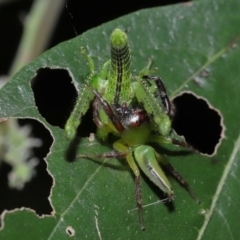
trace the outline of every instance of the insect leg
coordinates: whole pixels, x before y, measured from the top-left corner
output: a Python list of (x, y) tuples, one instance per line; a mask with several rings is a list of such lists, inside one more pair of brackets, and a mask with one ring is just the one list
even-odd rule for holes
[(107, 79), (109, 68), (109, 67), (111, 63), (110, 59), (109, 61), (105, 62), (101, 69), (99, 73), (99, 77), (102, 79)]
[(94, 72), (94, 63), (92, 59), (87, 53), (85, 48), (84, 47), (80, 47), (80, 51), (83, 56), (87, 61), (89, 65), (90, 72)]
[(171, 117), (173, 117), (175, 113), (174, 108), (173, 108), (169, 99), (164, 85), (163, 82), (160, 77), (156, 76), (152, 76), (146, 75), (142, 77), (145, 79), (152, 80), (156, 82), (160, 96), (162, 100), (162, 102), (166, 110), (167, 114)]
[(90, 104), (94, 97), (94, 95), (90, 89), (88, 87), (91, 83), (94, 78), (95, 73), (94, 72), (94, 63), (91, 57), (86, 53), (86, 49), (83, 47), (80, 48), (81, 53), (86, 59), (88, 61), (90, 72), (86, 79), (85, 78), (85, 83), (82, 87), (79, 93), (78, 98), (75, 105), (73, 110), (65, 125), (65, 130), (66, 136), (69, 140), (73, 140), (75, 138), (77, 131), (77, 129), (81, 122), (81, 118), (85, 115), (90, 105)]
[(88, 87), (93, 77), (93, 73), (91, 73), (86, 79), (86, 83), (82, 86), (81, 90), (79, 93), (78, 98), (75, 105), (73, 110), (65, 125), (65, 129), (66, 137), (70, 140), (74, 139), (76, 135), (78, 126), (80, 125), (82, 117), (85, 115), (90, 105), (92, 100), (94, 99), (94, 95), (90, 89)]

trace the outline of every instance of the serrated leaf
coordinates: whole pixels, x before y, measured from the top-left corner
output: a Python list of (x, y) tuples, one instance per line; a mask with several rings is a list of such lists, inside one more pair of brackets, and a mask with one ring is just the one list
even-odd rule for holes
[[(240, 37), (239, 24), (240, 3), (236, 0), (210, 0), (139, 11), (128, 15), (91, 30), (76, 38), (61, 44), (43, 54), (33, 62), (23, 68), (0, 91), (0, 118), (14, 117), (38, 119), (50, 130), (55, 140), (47, 159), (48, 169), (54, 178), (51, 200), (55, 211), (52, 216), (40, 218), (28, 210), (18, 211), (6, 214), (4, 220), (4, 228), (0, 233), (1, 239), (16, 239), (20, 234), (26, 239), (68, 239), (67, 227), (71, 226), (75, 232), (73, 239), (223, 239), (227, 238), (236, 239), (240, 238), (238, 227), (239, 212), (238, 205), (240, 198), (238, 193), (239, 183), (239, 149), (240, 145), (238, 104), (240, 99), (239, 68), (240, 51), (239, 46)], [(36, 107), (32, 91), (29, 83), (38, 69), (46, 67), (67, 69), (80, 89), (83, 77), (88, 71), (85, 61), (79, 53), (79, 46), (87, 46), (99, 68), (109, 57), (109, 35), (115, 27), (130, 28), (129, 36), (134, 70), (138, 73), (145, 65), (149, 57), (154, 58), (154, 65), (159, 67), (159, 75), (163, 78), (169, 93), (173, 96), (185, 90), (190, 91), (207, 99), (212, 106), (220, 111), (226, 128), (224, 141), (223, 139), (214, 158), (218, 160), (214, 165), (209, 157), (194, 155), (184, 156), (176, 155), (167, 157), (188, 182), (201, 201), (200, 205), (196, 204), (175, 180), (171, 179), (176, 195), (173, 205), (155, 204), (144, 208), (144, 217), (146, 229), (144, 233), (140, 230), (137, 212), (135, 208), (134, 179), (128, 166), (117, 160), (100, 161), (80, 160), (69, 163), (65, 157), (70, 143), (65, 139), (63, 130), (52, 126), (40, 115)], [(142, 190), (144, 206), (159, 201), (158, 191), (144, 178), (142, 182)], [(81, 141), (78, 151), (105, 152), (110, 150), (95, 141), (91, 143), (86, 139)], [(201, 78), (202, 84), (195, 84), (202, 70), (208, 70), (208, 78)], [(206, 132), (206, 138), (212, 133)]]

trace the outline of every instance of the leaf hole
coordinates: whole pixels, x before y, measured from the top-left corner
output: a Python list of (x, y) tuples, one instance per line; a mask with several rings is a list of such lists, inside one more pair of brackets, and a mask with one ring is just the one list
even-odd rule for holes
[[(36, 105), (40, 113), (46, 120), (50, 125), (57, 126), (63, 129), (68, 118), (69, 118), (70, 114), (74, 107), (77, 97), (77, 91), (75, 87), (72, 83), (72, 79), (68, 71), (64, 69), (60, 69), (40, 68), (37, 72), (37, 76), (32, 79), (31, 84), (32, 89), (34, 94), (35, 100)], [(84, 117), (83, 116), (82, 122), (78, 129), (78, 136), (84, 137), (88, 137), (92, 133), (96, 133), (96, 127), (92, 119), (92, 111), (91, 106), (88, 111)]]
[(46, 120), (49, 124), (63, 128), (66, 121), (69, 115), (69, 106), (73, 106), (76, 98), (77, 98), (77, 92), (74, 86), (67, 70), (62, 69), (41, 68), (37, 70), (37, 75), (33, 78), (31, 82), (31, 86), (33, 91), (36, 105), (40, 113)]
[(66, 233), (71, 237), (73, 237), (75, 234), (75, 230), (70, 226), (69, 225), (66, 229)]
[[(37, 160), (37, 164), (33, 169), (35, 173), (24, 185), (23, 189), (10, 188), (8, 178), (9, 174), (14, 168), (5, 160), (6, 156), (3, 156), (3, 160), (1, 164), (0, 171), (0, 194), (1, 198), (0, 205), (0, 214), (5, 210), (10, 210), (24, 207), (33, 209), (38, 215), (43, 215), (45, 214), (50, 215), (53, 210), (50, 203), (48, 199), (50, 195), (51, 188), (53, 184), (53, 180), (47, 171), (47, 167), (46, 163), (44, 159), (49, 152), (50, 147), (53, 142), (53, 140), (48, 130), (38, 121), (31, 119), (18, 119), (18, 124), (20, 129), (27, 126), (30, 130), (30, 134), (26, 137), (31, 140), (34, 138), (41, 141), (41, 145), (37, 147), (32, 147), (28, 150), (32, 152), (24, 161), (28, 162), (33, 158)], [(11, 157), (12, 160), (17, 162), (18, 164), (21, 159), (22, 153), (18, 154), (18, 155)], [(26, 144), (20, 144), (23, 145), (21, 151), (26, 151), (23, 146)], [(15, 147), (19, 148), (20, 146)], [(16, 163), (14, 166), (16, 167)], [(6, 123), (6, 122), (0, 124)]]
[(224, 127), (222, 123), (223, 119), (218, 110), (214, 109), (204, 98), (200, 98), (189, 92), (186, 92), (178, 96), (173, 99), (173, 102), (176, 108), (176, 114), (173, 121), (173, 128), (177, 133), (179, 135), (184, 136), (186, 141), (192, 146), (200, 152), (209, 155), (213, 155), (216, 151), (217, 147), (221, 140), (224, 135)]

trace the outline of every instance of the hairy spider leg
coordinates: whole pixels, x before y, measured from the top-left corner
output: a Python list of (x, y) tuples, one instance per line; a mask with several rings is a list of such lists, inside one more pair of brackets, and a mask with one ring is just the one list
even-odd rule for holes
[(186, 148), (188, 148), (192, 151), (196, 153), (199, 153), (199, 151), (195, 149), (190, 145), (186, 142), (184, 141), (180, 141), (174, 138), (172, 138), (171, 141), (172, 144), (180, 146)]
[[(194, 200), (198, 203), (200, 202), (199, 200), (192, 191), (189, 185), (186, 181), (177, 171), (172, 165), (159, 154), (157, 153), (159, 155), (158, 158), (158, 159), (162, 158), (161, 163), (165, 165), (166, 167), (172, 174), (183, 186), (189, 193)], [(176, 139), (168, 137), (157, 135), (151, 135), (151, 136), (149, 139), (152, 141), (150, 142), (154, 142), (162, 144), (171, 144), (178, 145), (182, 147), (189, 148), (194, 151), (195, 151), (188, 143), (180, 141)]]
[(173, 117), (175, 112), (168, 97), (166, 89), (162, 80), (159, 76), (157, 76), (147, 75), (154, 73), (157, 69), (158, 68), (152, 69), (150, 69), (150, 68), (152, 64), (152, 60), (150, 58), (148, 61), (148, 65), (140, 72), (139, 76), (144, 79), (151, 80), (155, 81), (156, 82), (159, 93), (164, 107), (167, 114), (171, 117)]
[(146, 75), (141, 78), (155, 81), (158, 88), (159, 93), (163, 104), (167, 114), (171, 117), (175, 116), (174, 115), (174, 109), (173, 109), (167, 94), (166, 89), (161, 78), (158, 76), (152, 76)]
[(189, 193), (192, 198), (193, 198), (198, 205), (200, 203), (200, 201), (195, 195), (191, 189), (188, 183), (187, 182), (177, 171), (169, 162), (166, 162), (165, 167), (166, 165), (166, 167), (172, 174), (183, 186)]
[(151, 134), (150, 141), (150, 142), (154, 142), (162, 144), (171, 144), (179, 146), (185, 148), (187, 148), (196, 153), (200, 153), (199, 152), (186, 142), (185, 141), (181, 141), (172, 137), (159, 135), (155, 134)]
[(98, 128), (102, 128), (103, 126), (103, 124), (100, 119), (98, 114), (99, 106), (99, 102), (97, 98), (95, 98), (93, 104), (93, 120), (96, 125)]
[[(109, 103), (101, 96), (97, 90), (93, 89), (92, 90), (95, 96), (100, 102), (105, 112), (108, 116), (117, 130), (118, 130), (119, 133), (122, 133), (125, 129), (120, 120), (113, 111)], [(100, 122), (100, 119), (99, 120)]]

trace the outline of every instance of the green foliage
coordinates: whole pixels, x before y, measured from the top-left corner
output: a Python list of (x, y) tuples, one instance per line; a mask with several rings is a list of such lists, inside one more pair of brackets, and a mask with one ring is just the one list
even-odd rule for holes
[[(50, 130), (55, 141), (47, 158), (48, 168), (54, 179), (51, 199), (54, 210), (54, 216), (40, 218), (28, 210), (17, 211), (5, 214), (3, 222), (4, 228), (0, 233), (0, 239), (15, 239), (20, 236), (25, 239), (68, 239), (67, 227), (71, 226), (75, 231), (74, 239), (215, 239), (240, 239), (237, 220), (240, 216), (237, 203), (240, 201), (238, 176), (240, 176), (239, 163), (240, 156), (239, 151), (240, 145), (238, 104), (240, 100), (239, 67), (240, 52), (238, 44), (240, 40), (239, 23), (240, 3), (236, 0), (208, 0), (140, 11), (118, 19), (87, 32), (81, 36), (59, 45), (43, 54), (36, 60), (23, 68), (0, 91), (0, 118), (15, 117), (38, 119)], [(218, 160), (216, 165), (210, 158), (193, 154), (186, 156), (176, 154), (167, 157), (176, 168), (186, 179), (201, 202), (198, 206), (174, 179), (170, 179), (176, 194), (176, 198), (172, 206), (168, 207), (164, 204), (155, 204), (144, 208), (145, 232), (140, 231), (137, 212), (135, 208), (134, 179), (128, 166), (117, 160), (100, 161), (80, 160), (70, 163), (65, 158), (70, 143), (65, 139), (64, 130), (50, 125), (38, 112), (29, 82), (35, 76), (37, 69), (44, 67), (69, 69), (80, 90), (83, 77), (88, 73), (88, 67), (79, 52), (79, 46), (86, 46), (98, 68), (109, 58), (109, 35), (115, 27), (130, 28), (129, 36), (134, 70), (138, 73), (145, 65), (149, 57), (154, 58), (154, 65), (159, 68), (157, 73), (162, 77), (169, 94), (173, 97), (184, 90), (192, 91), (208, 100), (212, 106), (221, 112), (226, 129), (225, 137), (213, 159)], [(144, 177), (142, 184), (143, 205), (151, 204), (159, 200), (158, 192)], [(91, 142), (87, 139), (83, 139), (78, 148), (79, 153), (95, 152), (99, 153), (109, 151), (107, 147), (100, 145), (97, 141)], [(209, 74), (205, 78), (200, 74), (202, 70), (207, 70)], [(210, 133), (206, 131), (206, 139)]]
[(38, 159), (32, 157), (33, 153), (32, 152), (32, 147), (38, 147), (41, 145), (41, 141), (38, 139), (30, 137), (30, 127), (26, 126), (21, 128), (17, 125), (16, 121), (7, 121), (0, 124), (0, 159), (2, 159), (12, 167), (12, 169), (8, 176), (9, 187), (18, 189), (19, 190), (23, 189), (25, 183), (30, 181), (35, 174), (35, 167), (38, 163)]

